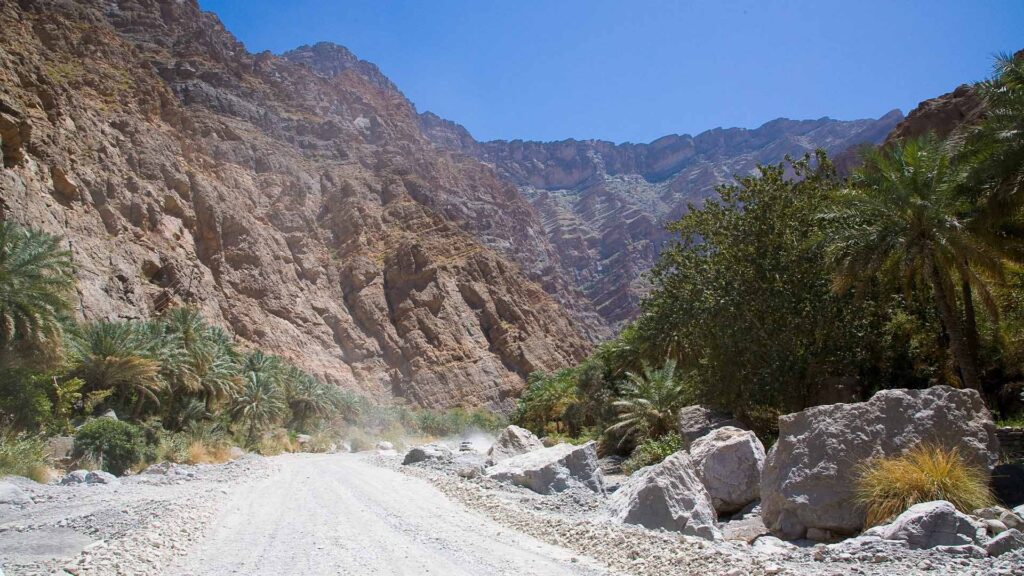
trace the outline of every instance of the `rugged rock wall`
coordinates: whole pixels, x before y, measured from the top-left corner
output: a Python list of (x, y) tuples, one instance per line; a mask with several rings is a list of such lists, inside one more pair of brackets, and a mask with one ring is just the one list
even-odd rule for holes
[(806, 121), (776, 119), (756, 129), (714, 129), (695, 136), (671, 134), (647, 144), (618, 144), (596, 140), (547, 142), (501, 141), (477, 142), (463, 127), (429, 113), (419, 115), (423, 130), (438, 146), (480, 159), (492, 165), (498, 174), (516, 185), (540, 213), (548, 239), (556, 250), (565, 274), (580, 287), (604, 320), (616, 328), (636, 315), (638, 302), (646, 288), (642, 276), (653, 264), (662, 246), (671, 239), (664, 231), (665, 222), (679, 217), (691, 203), (699, 204), (732, 175), (750, 173), (759, 164), (780, 162), (787, 154), (797, 158), (820, 147), (834, 155), (863, 144), (878, 145), (904, 116), (897, 109), (876, 120), (838, 121), (826, 118)]
[(4, 160), (0, 178), (0, 216), (66, 236), (77, 267), (80, 313), (85, 319), (149, 317), (168, 303), (191, 300), (244, 341), (287, 356), (326, 380), (382, 398), (398, 394), (424, 406), (479, 405), (508, 406), (529, 371), (556, 369), (582, 357), (589, 347), (579, 328), (601, 330), (600, 323), (566, 278), (532, 206), (479, 162), (437, 149), (422, 136), (414, 108), (376, 68), (331, 45), (306, 46), (283, 57), (248, 53), (211, 14), (201, 12), (194, 0), (23, 0), (0, 3), (0, 135)]

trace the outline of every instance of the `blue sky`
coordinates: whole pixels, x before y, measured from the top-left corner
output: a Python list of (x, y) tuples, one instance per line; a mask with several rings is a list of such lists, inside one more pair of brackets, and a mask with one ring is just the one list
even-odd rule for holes
[(695, 133), (718, 126), (754, 127), (775, 117), (847, 119), (877, 117), (896, 107), (909, 112), (918, 102), (989, 75), (992, 54), (1024, 48), (1024, 0), (862, 0), (854, 1), (568, 0), (343, 0), (198, 0), (203, 9), (214, 11), (250, 51), (282, 52), (302, 44), (325, 40), (345, 45), (359, 57), (377, 64), (421, 110), (429, 110), (465, 125), (477, 139), (515, 139), (552, 140), (572, 137), (645, 142), (669, 133)]

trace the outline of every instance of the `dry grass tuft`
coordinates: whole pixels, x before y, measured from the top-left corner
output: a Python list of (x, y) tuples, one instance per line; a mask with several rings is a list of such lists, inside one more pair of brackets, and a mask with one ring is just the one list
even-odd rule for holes
[(950, 501), (958, 510), (966, 512), (992, 505), (994, 499), (988, 486), (988, 476), (985, 470), (968, 464), (961, 455), (958, 449), (926, 444), (911, 449), (899, 457), (873, 459), (860, 466), (856, 488), (857, 501), (866, 509), (865, 525), (870, 526), (878, 525), (903, 512), (914, 504), (938, 500)]
[(189, 464), (216, 464), (226, 462), (230, 460), (230, 447), (222, 444), (209, 445), (201, 441), (194, 441), (187, 448), (186, 462)]

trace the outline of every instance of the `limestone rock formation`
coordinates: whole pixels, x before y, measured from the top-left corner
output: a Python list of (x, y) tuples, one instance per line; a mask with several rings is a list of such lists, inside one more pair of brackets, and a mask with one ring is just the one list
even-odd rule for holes
[(597, 462), (596, 443), (592, 441), (578, 447), (566, 443), (521, 454), (504, 460), (489, 468), (486, 473), (487, 477), (500, 481), (504, 481), (526, 487), (540, 494), (549, 494), (563, 491), (575, 485), (582, 485), (596, 492), (603, 493), (604, 489), (602, 474)]
[(283, 56), (249, 53), (212, 14), (202, 12), (195, 0), (28, 0), (0, 3), (0, 216), (62, 236), (73, 256), (78, 284), (77, 313), (85, 320), (151, 317), (170, 305), (191, 302), (240, 341), (286, 357), (322, 379), (384, 401), (396, 395), (426, 407), (487, 405), (509, 409), (530, 371), (558, 369), (580, 359), (589, 349), (588, 339), (605, 334), (597, 316), (566, 278), (533, 206), (479, 161), (439, 150), (422, 135), (414, 106), (374, 67), (333, 44), (304, 47)]
[(697, 476), (687, 452), (681, 451), (667, 458), (661, 463), (638, 470), (609, 497), (609, 511), (612, 519), (621, 522), (640, 525), (653, 529), (663, 529), (708, 539), (721, 539), (722, 534), (716, 526), (717, 516), (709, 494)]
[(715, 430), (693, 442), (688, 450), (697, 475), (711, 496), (716, 511), (720, 514), (730, 514), (742, 509), (759, 498), (761, 475), (765, 458), (765, 447), (753, 432), (726, 426)]
[(767, 456), (762, 477), (761, 490), (762, 508), (765, 524), (774, 534), (787, 539), (804, 538), (812, 527), (817, 533), (852, 534), (863, 528), (864, 512), (853, 500), (857, 466), (872, 458), (896, 456), (913, 447), (929, 442), (957, 448), (967, 461), (988, 471), (997, 461), (998, 448), (993, 421), (979, 394), (973, 390), (937, 386), (922, 390), (884, 390), (877, 393), (867, 402), (818, 406), (779, 418), (779, 439)]
[(820, 147), (833, 154), (862, 144), (879, 144), (903, 116), (896, 109), (876, 120), (838, 121), (826, 118), (803, 121), (776, 119), (752, 130), (734, 128), (709, 130), (696, 136), (670, 134), (647, 144), (617, 144), (596, 140), (567, 140), (555, 142), (505, 141), (477, 142), (464, 127), (427, 112), (419, 116), (422, 131), (440, 147), (491, 163), (498, 175), (515, 184), (539, 212), (547, 238), (556, 251), (565, 276), (574, 280), (604, 320), (614, 328), (635, 317), (639, 300), (647, 289), (642, 276), (653, 264), (662, 247), (671, 240), (663, 225), (684, 213), (690, 203), (700, 205), (720, 183), (753, 171), (758, 163), (778, 163), (788, 154), (797, 158)]
[(543, 448), (544, 446), (540, 439), (529, 430), (513, 425), (509, 425), (501, 432), (487, 453), (488, 463), (492, 465), (508, 458), (531, 451)]

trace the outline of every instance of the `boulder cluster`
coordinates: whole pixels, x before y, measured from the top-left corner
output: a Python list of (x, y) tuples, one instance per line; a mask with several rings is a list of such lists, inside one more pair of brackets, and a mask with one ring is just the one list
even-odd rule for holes
[[(997, 506), (967, 513), (942, 500), (915, 504), (885, 524), (865, 530), (865, 512), (854, 496), (858, 466), (875, 458), (899, 456), (914, 447), (931, 444), (956, 448), (969, 464), (990, 471), (996, 463), (998, 448), (993, 421), (977, 392), (942, 386), (921, 390), (885, 390), (865, 402), (819, 406), (779, 418), (780, 437), (768, 452), (757, 435), (731, 416), (702, 406), (691, 406), (679, 412), (679, 429), (685, 447), (657, 464), (640, 469), (620, 482), (604, 479), (610, 459), (599, 459), (594, 441), (580, 446), (563, 443), (548, 447), (530, 431), (513, 425), (503, 430), (482, 460), (458, 474), (465, 478), (483, 477), (528, 488), (538, 494), (553, 494), (580, 486), (599, 494), (608, 520), (710, 540), (743, 540), (760, 550), (788, 550), (794, 541), (828, 543), (826, 554), (861, 554), (887, 546), (982, 558), (1024, 549), (1024, 505), (1014, 510)], [(465, 457), (440, 444), (415, 447), (406, 454), (404, 464), (432, 461), (450, 462)]]

